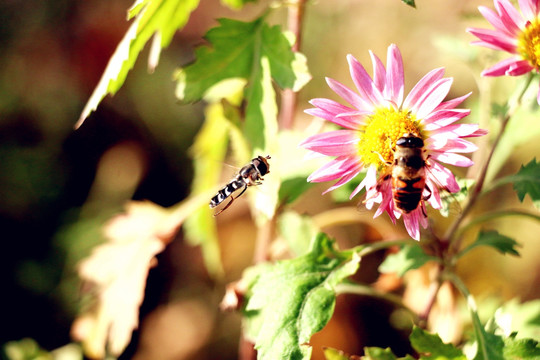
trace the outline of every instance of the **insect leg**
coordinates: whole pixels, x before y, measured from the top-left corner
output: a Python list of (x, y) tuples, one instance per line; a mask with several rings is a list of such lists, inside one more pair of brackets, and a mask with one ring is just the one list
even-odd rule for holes
[(247, 185), (244, 185), (244, 187), (242, 191), (238, 196), (234, 197), (231, 194), (231, 200), (227, 203), (228, 204), (216, 213), (214, 215), (215, 218), (217, 216), (224, 211), (232, 204), (234, 200), (241, 196), (246, 190), (247, 189)]

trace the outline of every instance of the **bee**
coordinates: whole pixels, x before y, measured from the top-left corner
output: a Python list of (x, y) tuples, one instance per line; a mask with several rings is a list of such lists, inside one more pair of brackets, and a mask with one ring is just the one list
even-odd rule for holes
[[(251, 160), (249, 164), (241, 168), (237, 175), (226, 185), (211, 199), (209, 204), (210, 208), (214, 208), (230, 197), (230, 201), (220, 210), (213, 215), (216, 216), (227, 209), (232, 204), (234, 200), (241, 196), (246, 190), (250, 186), (258, 185), (262, 184), (263, 177), (270, 172), (269, 169), (269, 164), (267, 160), (271, 158), (269, 155), (265, 157), (259, 156)], [(242, 189), (239, 195), (234, 198), (233, 193), (240, 189)]]
[[(391, 170), (380, 178), (380, 182), (385, 181), (391, 178), (392, 195), (395, 208), (405, 214), (407, 214), (417, 209), (422, 200), (428, 200), (431, 195), (431, 191), (426, 184), (426, 159), (424, 155), (424, 141), (418, 136), (412, 133), (408, 133), (396, 140), (396, 147), (393, 162), (387, 164)], [(425, 197), (421, 197), (425, 188), (430, 193)]]

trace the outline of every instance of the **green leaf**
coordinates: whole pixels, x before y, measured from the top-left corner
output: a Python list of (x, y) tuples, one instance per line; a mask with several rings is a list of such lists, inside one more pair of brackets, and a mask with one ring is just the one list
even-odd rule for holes
[(254, 73), (260, 70), (262, 57), (267, 59), (272, 77), (280, 87), (298, 90), (309, 81), (310, 76), (307, 70), (306, 59), (302, 54), (291, 52), (292, 39), (280, 30), (279, 26), (269, 26), (262, 17), (252, 22), (245, 22), (229, 19), (218, 19), (219, 26), (208, 31), (205, 37), (212, 47), (204, 46), (196, 49), (196, 61), (177, 72), (177, 97), (184, 102), (192, 102), (200, 100), (206, 91), (214, 84), (224, 79), (231, 78), (243, 78), (251, 82)]
[(280, 261), (261, 270), (257, 279), (249, 290), (245, 316), (246, 336), (255, 341), (255, 347), (258, 351), (258, 359), (310, 359), (311, 349), (308, 343), (312, 334), (321, 330), (332, 316), (335, 304), (335, 286), (347, 277), (355, 273), (358, 268), (360, 259), (356, 253), (342, 252), (335, 249), (335, 242), (320, 232), (315, 238), (309, 253), (296, 259)]
[(540, 164), (534, 159), (525, 166), (522, 165), (518, 173), (512, 177), (513, 187), (517, 194), (520, 201), (523, 202), (524, 198), (528, 194), (532, 200), (534, 205), (538, 209), (540, 209)]
[(400, 0), (404, 3), (414, 8), (416, 8), (415, 1), (416, 0)]
[(379, 267), (379, 271), (383, 273), (397, 273), (398, 276), (403, 276), (407, 271), (419, 268), (427, 262), (432, 260), (437, 261), (439, 260), (435, 257), (427, 255), (417, 243), (413, 245), (403, 245), (398, 253), (389, 255), (381, 264)]
[[(236, 78), (246, 79), (247, 83), (244, 93), (246, 104), (245, 121), (243, 129), (244, 136), (249, 142), (255, 156), (262, 152), (272, 155), (278, 151), (277, 139), (277, 108), (272, 79), (282, 88), (300, 89), (310, 79), (304, 55), (291, 50), (293, 39), (286, 33), (282, 32), (278, 26), (269, 26), (263, 16), (252, 22), (244, 22), (228, 19), (219, 19), (219, 26), (207, 31), (206, 38), (211, 46), (200, 47), (196, 51), (196, 61), (177, 72), (176, 76), (177, 82), (176, 94), (181, 101), (192, 102), (200, 100), (208, 90), (225, 79)], [(275, 186), (276, 192), (279, 186)]]
[(504, 359), (507, 360), (536, 360), (540, 359), (540, 347), (538, 341), (531, 339), (516, 339), (515, 333), (508, 338), (504, 339), (505, 346), (503, 351)]
[(540, 340), (540, 300), (535, 300), (523, 303), (519, 303), (518, 299), (514, 299), (507, 302), (496, 311), (494, 317), (495, 322), (502, 331), (507, 334), (517, 333), (517, 338), (530, 338)]
[[(160, 50), (169, 45), (176, 31), (184, 27), (188, 20), (191, 13), (199, 5), (199, 0), (137, 0), (128, 12), (128, 19), (135, 18), (128, 30), (112, 55), (102, 76), (84, 108), (75, 127), (78, 128), (83, 122), (97, 107), (103, 98), (108, 94), (114, 95), (122, 86), (127, 76), (128, 72), (132, 69), (139, 54), (151, 37), (154, 36), (154, 41), (149, 62), (157, 62)], [(151, 68), (157, 64), (150, 64)]]
[(419, 359), (432, 360), (440, 359), (439, 360), (447, 359), (468, 360), (461, 350), (457, 349), (453, 344), (445, 344), (438, 335), (429, 333), (416, 326), (415, 326), (409, 338), (413, 347), (419, 354), (423, 354)]
[(474, 248), (480, 246), (488, 246), (492, 247), (499, 252), (503, 254), (510, 254), (516, 256), (520, 255), (516, 248), (519, 244), (514, 240), (508, 237), (501, 234), (494, 230), (488, 231), (481, 231), (478, 236), (475, 242), (474, 242), (460, 252), (459, 255), (460, 257)]

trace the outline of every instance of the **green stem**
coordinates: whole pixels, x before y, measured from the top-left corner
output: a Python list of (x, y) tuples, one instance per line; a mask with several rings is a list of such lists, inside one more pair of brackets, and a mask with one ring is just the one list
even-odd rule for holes
[(489, 356), (487, 346), (487, 342), (485, 336), (485, 332), (479, 317), (476, 303), (473, 297), (465, 285), (459, 277), (455, 273), (446, 272), (443, 276), (453, 284), (462, 294), (465, 298), (469, 309), (473, 325), (476, 338), (478, 345), (478, 351), (483, 355), (482, 359), (489, 359)]
[(517, 210), (506, 210), (488, 213), (483, 215), (478, 216), (456, 231), (456, 237), (460, 237), (461, 235), (472, 227), (478, 224), (492, 220), (497, 218), (509, 216), (523, 216), (528, 217), (535, 220), (540, 221), (540, 216), (536, 214), (527, 211), (521, 210), (515, 209)]
[(396, 240), (386, 241), (381, 241), (373, 243), (366, 245), (360, 245), (346, 251), (355, 252), (361, 257), (368, 255), (377, 251), (395, 246), (414, 245), (418, 244), (417, 242), (409, 238)]
[[(469, 199), (463, 210), (463, 211), (450, 227), (443, 238), (446, 241), (451, 242), (455, 236), (460, 224), (465, 218), (475, 204), (482, 190), (489, 166), (490, 163), (496, 149), (501, 140), (509, 121), (519, 107), (523, 97), (533, 78), (533, 74), (530, 73), (521, 92), (518, 95), (513, 105), (508, 107), (508, 109), (502, 118), (501, 128), (499, 133), (494, 141), (490, 152), (482, 169), (479, 174), (474, 186), (471, 191)], [(460, 238), (457, 238), (453, 245), (453, 250), (456, 251), (460, 248)]]

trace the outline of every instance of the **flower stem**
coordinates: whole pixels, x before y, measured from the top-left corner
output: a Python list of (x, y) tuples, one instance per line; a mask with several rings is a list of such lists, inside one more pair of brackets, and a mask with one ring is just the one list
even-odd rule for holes
[[(302, 38), (302, 24), (306, 0), (288, 0), (288, 30), (292, 32), (295, 36), (295, 42), (292, 46), (292, 51), (297, 52), (300, 50)], [(284, 89), (282, 93), (280, 117), (281, 129), (290, 129), (293, 127), (295, 114), (297, 105), (297, 93), (291, 89)]]
[(442, 285), (442, 280), (440, 275), (442, 271), (442, 264), (438, 264), (436, 278), (436, 280), (430, 284), (428, 297), (428, 301), (424, 310), (419, 314), (418, 319), (419, 327), (426, 328), (429, 315), (435, 303), (440, 289)]
[[(521, 103), (522, 99), (532, 80), (533, 75), (529, 74), (524, 86), (517, 97), (512, 107), (508, 105), (508, 109), (502, 117), (501, 128), (496, 138), (493, 143), (491, 150), (478, 176), (474, 186), (471, 191), (469, 199), (462, 212), (450, 227), (446, 233), (443, 239), (448, 242), (452, 241), (456, 234), (458, 228), (461, 223), (475, 204), (482, 190), (491, 160), (500, 141), (511, 118), (519, 107)], [(454, 243), (452, 249), (456, 252), (460, 246), (460, 241), (458, 238)]]
[(540, 221), (540, 216), (536, 214), (526, 211), (517, 209), (515, 210), (506, 210), (488, 213), (483, 215), (478, 216), (469, 222), (458, 230), (457, 229), (456, 236), (459, 237), (466, 231), (477, 224), (492, 220), (497, 218), (509, 216), (523, 216), (528, 217), (535, 220)]
[(476, 338), (478, 345), (478, 352), (482, 354), (482, 359), (489, 359), (489, 353), (487, 349), (487, 343), (485, 335), (485, 332), (479, 317), (476, 303), (473, 297), (465, 285), (459, 277), (455, 274), (447, 271), (444, 275), (445, 279), (449, 280), (462, 294), (465, 298), (469, 309), (473, 325)]

